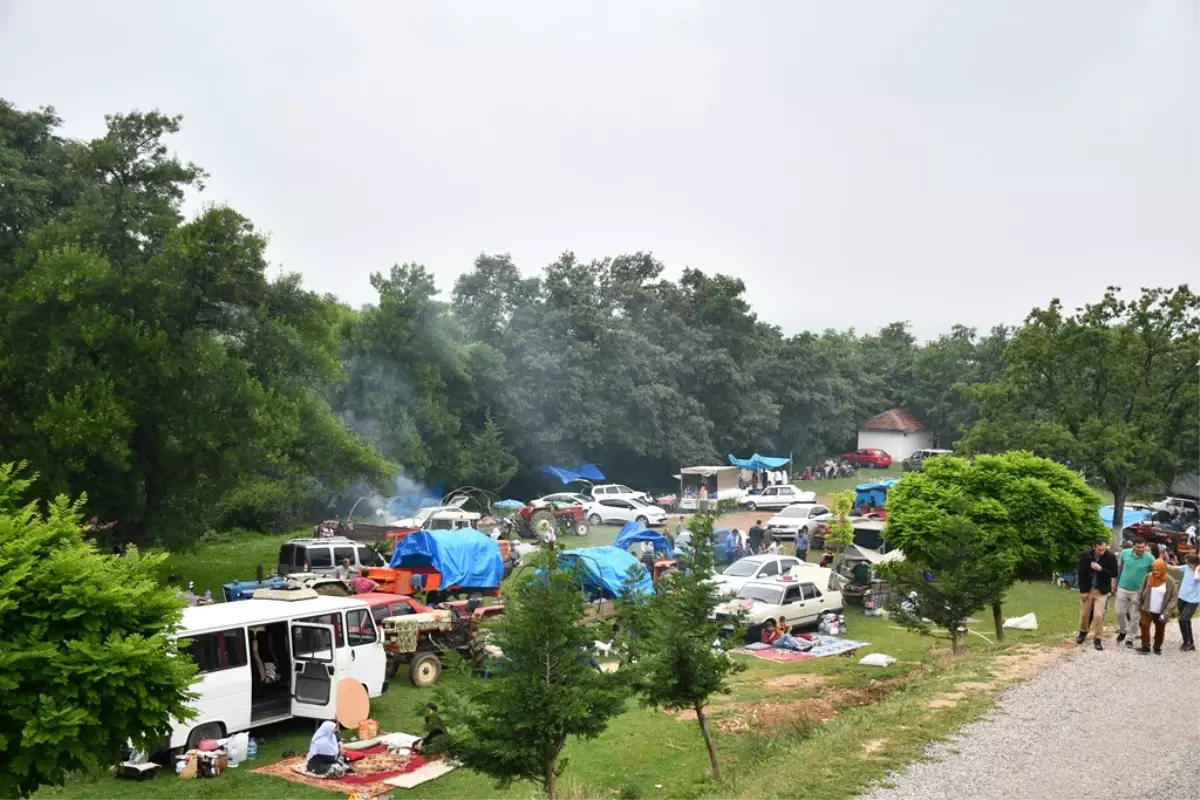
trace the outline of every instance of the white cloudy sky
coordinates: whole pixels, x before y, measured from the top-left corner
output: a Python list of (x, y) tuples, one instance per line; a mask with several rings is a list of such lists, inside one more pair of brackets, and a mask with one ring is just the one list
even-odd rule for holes
[(568, 248), (584, 259), (650, 249), (674, 272), (686, 265), (740, 276), (759, 315), (789, 331), (910, 319), (919, 335), (931, 335), (958, 321), (982, 327), (1015, 320), (1055, 295), (1074, 305), (1099, 296), (1104, 287), (1174, 284), (1200, 279), (1198, 5), (1193, 1), (974, 2), (917, 0), (865, 2), (570, 2), (563, 0), (384, 2), (313, 0), (176, 2), (0, 0), (0, 95), (22, 107), (55, 105), (73, 136), (96, 135), (107, 112), (156, 107), (186, 116), (177, 150), (213, 173), (202, 200), (234, 205), (270, 234), (273, 262), (304, 274), (308, 285), (358, 304), (373, 299), (366, 276), (399, 260), (425, 263), (446, 290), (479, 252), (510, 252), (525, 271), (535, 271)]

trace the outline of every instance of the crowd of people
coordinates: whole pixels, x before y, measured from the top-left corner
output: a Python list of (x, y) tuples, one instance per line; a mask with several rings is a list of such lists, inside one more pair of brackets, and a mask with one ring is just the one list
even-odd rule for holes
[(1080, 557), (1076, 578), (1081, 600), (1081, 612), (1077, 644), (1083, 644), (1090, 634), (1095, 650), (1103, 650), (1104, 617), (1110, 597), (1115, 599), (1117, 642), (1135, 650), (1135, 638), (1140, 644), (1136, 652), (1161, 654), (1166, 626), (1173, 612), (1178, 609), (1178, 623), (1184, 651), (1196, 651), (1191, 620), (1200, 602), (1200, 556), (1193, 552), (1187, 554), (1178, 569), (1179, 578), (1171, 575), (1173, 557), (1168, 548), (1161, 545), (1153, 555), (1145, 539), (1138, 537), (1117, 555), (1110, 551), (1107, 541), (1100, 539)]

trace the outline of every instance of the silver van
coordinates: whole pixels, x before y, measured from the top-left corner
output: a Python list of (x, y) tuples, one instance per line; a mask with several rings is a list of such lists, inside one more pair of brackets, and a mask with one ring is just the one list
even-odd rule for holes
[(387, 565), (382, 558), (363, 544), (344, 537), (306, 538), (293, 539), (281, 545), (278, 562), (278, 574), (284, 576), (294, 573), (310, 573), (329, 576), (345, 558), (349, 558), (351, 564), (356, 570), (365, 567), (382, 567)]

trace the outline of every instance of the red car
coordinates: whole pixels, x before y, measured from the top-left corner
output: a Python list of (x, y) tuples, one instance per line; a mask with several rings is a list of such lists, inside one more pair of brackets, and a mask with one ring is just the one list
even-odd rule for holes
[(892, 458), (887, 452), (876, 448), (863, 448), (842, 455), (842, 459), (856, 466), (861, 467), (886, 468), (891, 466)]
[(350, 597), (366, 602), (371, 608), (373, 618), (378, 623), (386, 618), (406, 615), (413, 613), (422, 613), (430, 611), (430, 607), (406, 595), (401, 595), (379, 592), (372, 592), (365, 594), (354, 595)]

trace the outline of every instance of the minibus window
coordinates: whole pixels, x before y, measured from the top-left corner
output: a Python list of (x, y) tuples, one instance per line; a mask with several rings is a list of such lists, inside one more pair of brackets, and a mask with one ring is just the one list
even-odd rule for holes
[(231, 630), (180, 637), (180, 648), (187, 651), (198, 667), (201, 674), (242, 667), (248, 664), (244, 630), (240, 629)]

